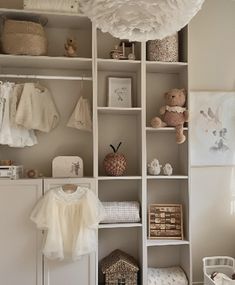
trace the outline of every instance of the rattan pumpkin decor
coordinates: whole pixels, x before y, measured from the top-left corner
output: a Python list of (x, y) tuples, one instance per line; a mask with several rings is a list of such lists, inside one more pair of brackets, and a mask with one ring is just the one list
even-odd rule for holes
[(105, 173), (109, 176), (120, 176), (124, 175), (127, 165), (127, 161), (125, 157), (122, 153), (118, 153), (118, 151), (122, 143), (120, 142), (116, 149), (113, 145), (110, 145), (113, 151), (113, 153), (110, 153), (105, 156), (103, 164), (104, 165)]

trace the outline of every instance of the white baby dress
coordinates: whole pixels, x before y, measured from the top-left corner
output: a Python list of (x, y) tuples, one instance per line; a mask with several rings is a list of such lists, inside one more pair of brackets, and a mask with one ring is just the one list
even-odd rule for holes
[(36, 84), (32, 83), (25, 83), (18, 106), (15, 118), (15, 122), (19, 125), (23, 126), (27, 129), (31, 129), (38, 130), (44, 132), (49, 132), (58, 125), (59, 119), (59, 114), (57, 110), (51, 95), (50, 91), (46, 88), (41, 86), (37, 86)]
[(43, 246), (43, 252), (46, 257), (50, 259), (60, 259), (58, 260), (69, 259), (76, 260), (80, 258), (80, 256), (94, 252), (97, 246), (97, 240), (96, 231), (99, 223), (104, 217), (104, 210), (100, 201), (90, 189), (81, 187), (78, 186), (76, 191), (72, 193), (67, 193), (60, 187), (49, 190), (38, 202), (32, 212), (30, 217), (32, 221), (34, 221), (39, 229), (46, 230), (46, 234)]

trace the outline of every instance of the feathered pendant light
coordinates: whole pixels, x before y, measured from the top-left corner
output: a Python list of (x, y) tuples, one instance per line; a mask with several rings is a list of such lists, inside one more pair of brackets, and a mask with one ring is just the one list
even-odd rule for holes
[(128, 39), (131, 41), (144, 41), (158, 39), (162, 39), (173, 34), (183, 28), (195, 15), (200, 9), (204, 1), (205, 0), (80, 0), (82, 12), (96, 23), (97, 27), (104, 32), (108, 32), (115, 37), (122, 39)]

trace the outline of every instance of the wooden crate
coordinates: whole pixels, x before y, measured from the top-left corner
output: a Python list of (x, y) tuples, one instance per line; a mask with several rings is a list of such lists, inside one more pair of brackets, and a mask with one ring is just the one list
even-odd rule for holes
[(149, 239), (174, 239), (183, 240), (183, 213), (181, 204), (149, 204)]

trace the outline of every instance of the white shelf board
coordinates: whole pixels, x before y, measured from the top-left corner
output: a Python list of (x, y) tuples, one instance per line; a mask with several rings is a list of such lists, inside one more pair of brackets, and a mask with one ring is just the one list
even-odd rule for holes
[(75, 58), (67, 57), (61, 57), (39, 56), (16, 55), (12, 55), (0, 54), (0, 66), (2, 67), (6, 67), (35, 68), (53, 69), (84, 70), (91, 70), (92, 68), (92, 59), (90, 58), (85, 58), (73, 57)]
[(164, 62), (150, 61), (146, 61), (146, 71), (150, 73), (179, 73), (186, 68), (187, 68), (188, 64), (189, 63), (181, 62)]
[(133, 115), (140, 114), (141, 112), (141, 108), (124, 108), (108, 107), (98, 107), (97, 109), (100, 114), (112, 114), (129, 115)]
[(98, 60), (97, 58), (98, 67), (98, 71), (112, 71), (135, 72), (141, 69), (141, 62), (138, 60), (123, 60), (107, 59), (103, 59), (99, 58)]
[(142, 224), (140, 223), (116, 223), (114, 224), (99, 224), (99, 229), (120, 228), (129, 228), (138, 227), (142, 227)]
[(156, 246), (166, 246), (173, 245), (171, 246), (185, 245), (189, 245), (189, 241), (187, 240), (169, 240), (165, 239), (159, 240), (154, 240), (148, 239), (147, 242), (147, 247)]
[(3, 15), (9, 18), (28, 20), (33, 19), (38, 19), (38, 16), (41, 16), (42, 19), (45, 18), (48, 20), (46, 27), (64, 28), (69, 29), (84, 29), (91, 28), (91, 22), (88, 18), (83, 15), (79, 14), (65, 13), (54, 12), (40, 11), (34, 11), (15, 9), (10, 9), (0, 8), (0, 15)]
[[(175, 130), (175, 128), (173, 127), (157, 128), (150, 127), (146, 127), (146, 131), (149, 132), (174, 132)], [(183, 128), (184, 131), (188, 131), (188, 128), (186, 127)]]
[(188, 176), (186, 175), (173, 175), (169, 176), (165, 175), (155, 175), (157, 176), (152, 175), (148, 175), (147, 178), (148, 179), (153, 179), (151, 180), (156, 179), (156, 180), (159, 179), (174, 180), (187, 180), (188, 178)]
[(143, 178), (140, 176), (100, 176), (99, 175), (98, 180), (140, 180)]

